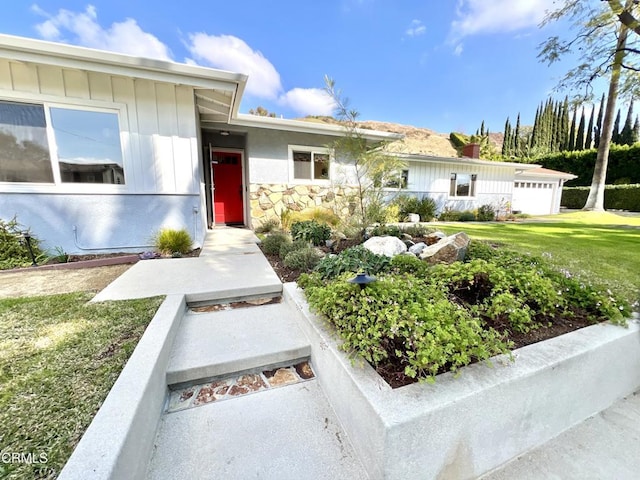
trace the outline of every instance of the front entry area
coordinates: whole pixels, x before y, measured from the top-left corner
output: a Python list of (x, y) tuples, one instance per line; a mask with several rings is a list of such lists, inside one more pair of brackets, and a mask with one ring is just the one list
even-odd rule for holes
[(211, 160), (211, 179), (213, 199), (212, 197), (215, 224), (244, 224), (243, 203), (242, 160), (242, 154), (239, 152), (229, 152), (212, 150), (210, 158)]

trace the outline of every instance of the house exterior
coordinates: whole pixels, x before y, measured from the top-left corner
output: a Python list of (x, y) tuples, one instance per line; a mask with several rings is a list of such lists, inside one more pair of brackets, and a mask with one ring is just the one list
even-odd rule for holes
[(468, 157), (456, 158), (447, 158), (424, 155), (405, 155), (400, 155), (407, 162), (407, 170), (403, 171), (404, 183), (401, 192), (422, 198), (426, 196), (435, 200), (438, 212), (445, 210), (474, 210), (483, 205), (492, 205), (497, 212), (505, 213), (516, 212), (532, 214), (554, 214), (559, 212), (560, 198), (564, 182), (576, 177), (574, 175), (541, 168), (540, 165), (491, 161)]
[[(51, 249), (58, 247), (69, 253), (149, 250), (154, 234), (162, 228), (186, 228), (192, 236), (196, 247), (201, 245), (208, 228), (221, 224), (236, 224), (254, 227), (269, 218), (279, 216), (284, 209), (299, 210), (315, 207), (333, 207), (346, 216), (350, 214), (349, 196), (354, 192), (355, 176), (353, 164), (335, 156), (328, 146), (345, 133), (342, 126), (240, 114), (238, 110), (247, 79), (246, 75), (0, 34), (0, 219), (16, 218)], [(559, 184), (549, 171), (536, 171), (534, 166), (469, 159), (441, 158), (405, 155), (409, 166), (407, 192), (433, 196), (447, 208), (468, 209), (485, 203), (522, 202), (522, 212), (536, 203), (526, 190), (535, 182), (554, 183), (553, 206), (559, 201)], [(394, 133), (364, 130), (359, 132), (368, 142), (393, 141), (403, 137)], [(528, 175), (523, 187), (514, 188), (514, 177)]]
[[(59, 247), (70, 253), (113, 251), (141, 251), (151, 247), (153, 234), (162, 228), (187, 228), (198, 247), (202, 243), (208, 227), (221, 223), (248, 225), (278, 213), (283, 206), (299, 209), (314, 205), (331, 205), (349, 192), (349, 187), (328, 190), (340, 178), (348, 183), (352, 175), (348, 164), (332, 157), (326, 146), (344, 131), (338, 126), (238, 114), (238, 108), (247, 79), (246, 75), (4, 35), (0, 35), (0, 218), (9, 219), (15, 216), (50, 248)], [(368, 141), (392, 140), (400, 136), (384, 132), (367, 131), (362, 133)]]

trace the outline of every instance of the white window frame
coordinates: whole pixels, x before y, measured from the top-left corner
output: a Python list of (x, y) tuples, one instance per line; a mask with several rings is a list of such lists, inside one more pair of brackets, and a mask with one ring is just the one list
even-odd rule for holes
[[(477, 173), (457, 172), (450, 172), (449, 180), (448, 199), (474, 199), (477, 197), (478, 175)], [(456, 176), (456, 190), (457, 192), (458, 178), (459, 175), (468, 175), (470, 178), (469, 190), (474, 193), (472, 195), (464, 196), (452, 195), (451, 190), (451, 181), (454, 180), (450, 177), (454, 175)]]
[[(11, 193), (79, 193), (83, 194), (92, 193), (129, 193), (131, 189), (132, 175), (129, 168), (129, 156), (128, 147), (125, 141), (125, 132), (129, 132), (127, 118), (127, 105), (120, 103), (109, 103), (92, 100), (65, 98), (62, 102), (60, 97), (47, 95), (20, 95), (20, 92), (0, 91), (0, 100), (10, 102), (37, 105), (43, 105), (46, 123), (46, 130), (51, 166), (53, 170), (53, 183), (27, 182), (0, 182), (0, 187), (4, 192)], [(120, 134), (120, 146), (125, 180), (125, 184), (82, 183), (62, 182), (61, 178), (55, 133), (51, 122), (50, 107), (90, 112), (112, 113), (117, 115)]]
[[(330, 148), (322, 147), (318, 147), (298, 145), (288, 145), (288, 161), (289, 183), (294, 184), (304, 184), (327, 185), (331, 184), (331, 181), (334, 174), (333, 163), (334, 165), (334, 157)], [(312, 153), (311, 172), (312, 179), (296, 179), (294, 175), (294, 164), (293, 153), (296, 152)], [(313, 155), (316, 154), (329, 155), (329, 179), (317, 179), (313, 178), (314, 171), (313, 164)]]

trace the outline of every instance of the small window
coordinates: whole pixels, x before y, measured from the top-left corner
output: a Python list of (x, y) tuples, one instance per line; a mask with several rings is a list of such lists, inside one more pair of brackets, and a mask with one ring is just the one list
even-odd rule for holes
[(330, 180), (330, 155), (326, 153), (314, 151), (304, 151), (292, 150), (293, 166), (293, 179), (298, 180), (306, 180), (310, 181), (319, 180)]
[(43, 105), (37, 105), (0, 101), (0, 181), (7, 182), (53, 183), (54, 179), (47, 136), (45, 113)]
[(462, 174), (452, 173), (450, 179), (450, 197), (475, 197), (475, 187), (477, 179), (477, 174)]
[[(400, 175), (392, 180), (386, 182), (384, 186), (386, 188), (407, 189), (409, 180), (409, 169), (405, 169), (400, 172)], [(380, 183), (378, 180), (378, 187)]]
[(119, 125), (117, 115), (113, 113), (51, 107), (50, 111), (51, 121), (56, 141), (58, 160), (62, 182), (69, 183), (86, 183), (125, 184)]

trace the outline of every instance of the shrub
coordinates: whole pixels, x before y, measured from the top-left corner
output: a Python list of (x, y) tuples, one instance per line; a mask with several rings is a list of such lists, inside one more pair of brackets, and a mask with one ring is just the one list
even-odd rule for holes
[(459, 221), (461, 213), (460, 211), (451, 210), (449, 209), (445, 209), (440, 213), (439, 218), (440, 221)]
[(162, 253), (167, 255), (171, 255), (175, 253), (185, 254), (191, 252), (193, 243), (190, 235), (186, 229), (181, 229), (179, 230), (166, 228), (159, 231), (154, 238), (154, 244), (157, 250)]
[[(26, 230), (23, 225), (19, 224), (15, 216), (14, 218), (8, 221), (0, 220), (0, 270), (22, 267), (27, 267), (32, 265), (32, 259), (27, 246), (26, 242), (22, 237), (22, 232)], [(38, 262), (44, 255), (40, 247), (40, 242), (38, 238), (32, 235), (30, 241), (33, 253)]]
[(280, 220), (277, 218), (271, 218), (266, 220), (258, 227), (255, 230), (256, 233), (269, 233), (280, 229)]
[(487, 204), (479, 207), (478, 211), (476, 216), (478, 221), (494, 221), (496, 217), (496, 213), (494, 207), (491, 205)]
[(391, 272), (397, 274), (410, 274), (420, 278), (428, 276), (429, 265), (425, 262), (413, 255), (397, 255), (391, 258)]
[(309, 243), (303, 240), (297, 240), (295, 241), (282, 243), (279, 252), (278, 252), (281, 259), (284, 259), (290, 253), (294, 251), (301, 250), (309, 247)]
[(322, 258), (322, 254), (315, 249), (307, 246), (306, 248), (295, 250), (288, 253), (283, 260), (285, 266), (292, 269), (309, 272), (315, 268)]
[(476, 219), (476, 215), (471, 211), (461, 211), (460, 214), (458, 221), (463, 222), (471, 221), (475, 221)]
[(317, 311), (325, 315), (343, 340), (342, 348), (347, 351), (355, 351), (376, 367), (392, 360), (405, 366), (404, 374), (412, 378), (426, 378), (433, 381), (435, 375), (444, 370), (454, 370), (475, 360), (487, 359), (494, 355), (507, 352), (509, 345), (494, 329), (484, 330), (480, 322), (472, 317), (467, 311), (450, 302), (441, 290), (411, 276), (381, 278), (363, 290), (341, 279), (324, 286), (307, 281), (305, 292), (311, 306)]
[[(640, 184), (635, 185), (608, 185), (605, 187), (604, 202), (605, 209), (616, 209), (640, 212)], [(564, 187), (562, 194), (561, 205), (568, 208), (575, 209), (581, 209), (584, 205), (588, 196), (590, 187)]]
[(308, 209), (298, 212), (292, 212), (290, 215), (290, 221), (289, 225), (294, 222), (299, 221), (315, 220), (319, 223), (326, 224), (332, 227), (336, 227), (340, 223), (340, 219), (330, 208), (315, 207), (317, 208)]
[(391, 262), (390, 258), (382, 255), (377, 255), (362, 246), (355, 246), (345, 250), (338, 255), (330, 255), (321, 260), (314, 270), (324, 279), (332, 279), (347, 272), (355, 273), (364, 272), (374, 275), (389, 269)]
[(437, 207), (435, 201), (429, 197), (424, 197), (420, 199), (414, 196), (404, 194), (398, 196), (393, 200), (392, 204), (397, 205), (400, 211), (400, 216), (403, 220), (411, 213), (417, 213), (422, 221), (429, 221), (435, 217)]
[(391, 204), (386, 207), (384, 214), (384, 223), (396, 223), (401, 221), (401, 215), (399, 206), (396, 204)]
[(329, 241), (331, 234), (331, 228), (325, 224), (321, 224), (315, 220), (309, 220), (307, 221), (296, 222), (291, 225), (291, 234), (294, 240), (303, 240), (312, 243), (313, 245), (320, 246), (325, 244), (328, 239)]
[(266, 236), (262, 241), (261, 246), (264, 253), (274, 255), (279, 255), (281, 249), (283, 245), (291, 243), (291, 238), (286, 233), (282, 232), (275, 232)]
[(429, 228), (423, 225), (419, 224), (412, 224), (405, 228), (404, 232), (413, 237), (423, 237), (430, 233), (434, 232), (434, 228)]
[(393, 236), (398, 238), (402, 238), (404, 232), (397, 226), (391, 225), (377, 225), (367, 230), (370, 237), (379, 236)]

